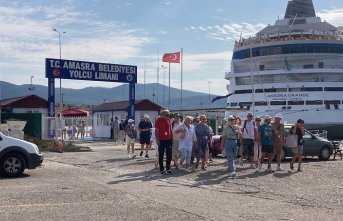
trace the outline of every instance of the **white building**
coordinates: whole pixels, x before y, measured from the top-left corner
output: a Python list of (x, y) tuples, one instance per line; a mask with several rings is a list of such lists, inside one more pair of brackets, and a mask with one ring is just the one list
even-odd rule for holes
[[(120, 120), (126, 120), (128, 115), (128, 110), (129, 106), (128, 101), (118, 101), (116, 102), (104, 103), (92, 108), (93, 126), (92, 124), (93, 132), (93, 137), (100, 138), (110, 138), (110, 122), (111, 118), (117, 117), (120, 124)], [(135, 105), (135, 122), (136, 128), (139, 123), (143, 118), (144, 114), (149, 114), (151, 121), (154, 125), (156, 118), (159, 114), (162, 108), (161, 106), (153, 102), (148, 99), (142, 100), (136, 100)]]

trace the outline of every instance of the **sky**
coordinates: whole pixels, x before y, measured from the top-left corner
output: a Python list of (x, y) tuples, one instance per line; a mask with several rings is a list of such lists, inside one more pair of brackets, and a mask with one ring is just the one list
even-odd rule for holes
[[(225, 72), (229, 72), (234, 42), (242, 35), (244, 37), (251, 36), (269, 24), (274, 24), (278, 17), (283, 19), (288, 0), (129, 0), (0, 0), (0, 80), (19, 85), (30, 83), (47, 86), (47, 78), (45, 78), (45, 58), (59, 58), (59, 36), (55, 29), (61, 33), (61, 59), (78, 60), (105, 63), (135, 65), (138, 69), (138, 84), (159, 82), (168, 86), (168, 63), (162, 63), (162, 54), (177, 52), (183, 49), (183, 62), (182, 69), (183, 89), (219, 95), (227, 94), (226, 86), (228, 81), (224, 79)], [(313, 0), (314, 6), (318, 16), (335, 26), (343, 26), (343, 0)], [(62, 80), (62, 88), (111, 87), (121, 85), (121, 83), (99, 82), (72, 80)], [(180, 64), (171, 64), (170, 81), (171, 87), (181, 88)]]

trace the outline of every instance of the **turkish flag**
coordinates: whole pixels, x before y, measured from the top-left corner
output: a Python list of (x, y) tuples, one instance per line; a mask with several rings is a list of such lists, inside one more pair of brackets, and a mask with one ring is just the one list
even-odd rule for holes
[(162, 60), (163, 62), (176, 63), (180, 63), (181, 52), (178, 52), (174, 53), (165, 53), (163, 56)]

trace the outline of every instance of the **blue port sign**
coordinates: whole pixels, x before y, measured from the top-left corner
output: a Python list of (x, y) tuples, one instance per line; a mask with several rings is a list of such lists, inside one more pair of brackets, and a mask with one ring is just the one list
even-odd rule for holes
[(137, 83), (137, 66), (125, 65), (118, 64), (98, 63), (85, 61), (67, 60), (58, 59), (50, 58), (46, 58), (46, 78), (56, 78), (78, 80), (100, 81), (109, 82), (134, 83)]

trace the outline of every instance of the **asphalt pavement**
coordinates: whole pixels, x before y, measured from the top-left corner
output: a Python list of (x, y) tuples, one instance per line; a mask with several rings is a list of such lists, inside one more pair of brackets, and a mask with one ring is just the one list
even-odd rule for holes
[(139, 157), (139, 145), (135, 145), (137, 158), (133, 159), (128, 158), (125, 146), (107, 142), (96, 141), (77, 144), (91, 147), (92, 151), (88, 152), (57, 153), (45, 152), (45, 160), (41, 168), (26, 171), (23, 177), (14, 179), (0, 178), (0, 220), (181, 220), (337, 220), (343, 220), (343, 195), (342, 170), (343, 160), (320, 161), (316, 158), (305, 159), (302, 172), (290, 172), (288, 160), (282, 164), (285, 171), (271, 173), (249, 169), (249, 165), (237, 166), (237, 178), (228, 180), (227, 167), (223, 158), (217, 157), (208, 167), (206, 171), (198, 170), (191, 173), (174, 169), (172, 175), (161, 175), (154, 165), (156, 159), (154, 150), (150, 150), (150, 158)]

